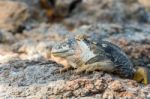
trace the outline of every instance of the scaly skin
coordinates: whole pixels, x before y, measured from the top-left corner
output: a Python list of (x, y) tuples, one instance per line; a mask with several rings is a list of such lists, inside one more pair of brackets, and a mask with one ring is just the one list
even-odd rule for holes
[[(81, 40), (72, 39), (65, 42), (59, 44), (55, 46), (52, 50), (52, 56), (53, 60), (58, 61), (56, 62), (60, 63), (64, 65), (64, 68), (60, 71), (68, 70), (66, 69), (73, 68), (77, 68), (76, 73), (79, 73), (84, 71), (88, 72), (92, 71), (99, 70), (110, 72), (112, 72), (113, 68), (113, 62), (108, 59), (104, 53), (99, 51), (99, 53), (91, 51), (91, 49), (85, 41)], [(99, 60), (94, 59), (95, 57), (99, 57)], [(96, 46), (91, 44), (91, 47), (96, 47)], [(92, 61), (88, 61), (92, 59), (94, 60)], [(108, 69), (104, 69), (107, 67), (108, 67)], [(64, 60), (65, 60), (67, 61), (64, 62)], [(96, 48), (95, 50), (97, 50)], [(63, 61), (61, 61), (62, 59)], [(88, 63), (89, 62), (91, 63)], [(112, 69), (109, 69), (110, 68)]]
[[(52, 48), (52, 52), (51, 52), (53, 57), (52, 57), (55, 61), (64, 65), (64, 68), (60, 71), (64, 71), (70, 69), (68, 68), (72, 68), (76, 69), (76, 73), (80, 73), (84, 71), (87, 72), (91, 72), (96, 70), (108, 72), (112, 72), (117, 74), (122, 77), (127, 78), (133, 79), (139, 82), (146, 84), (150, 83), (150, 72), (145, 68), (141, 67), (136, 69), (133, 67), (132, 63), (124, 52), (117, 46), (111, 43), (106, 41), (94, 42), (90, 41), (86, 39), (86, 36), (80, 36), (75, 39), (70, 39), (57, 45)], [(59, 61), (58, 59), (59, 57)]]

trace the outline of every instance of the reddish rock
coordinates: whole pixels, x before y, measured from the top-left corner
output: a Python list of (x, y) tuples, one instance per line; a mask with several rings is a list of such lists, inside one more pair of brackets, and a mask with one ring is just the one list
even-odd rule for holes
[(114, 91), (119, 92), (125, 91), (124, 87), (120, 81), (116, 80), (117, 81), (112, 82), (110, 86), (108, 87), (110, 88)]

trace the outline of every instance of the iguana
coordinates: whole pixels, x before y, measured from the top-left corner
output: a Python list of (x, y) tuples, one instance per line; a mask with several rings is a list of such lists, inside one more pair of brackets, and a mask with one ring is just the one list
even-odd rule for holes
[(75, 38), (69, 39), (65, 41), (60, 43), (53, 47), (51, 53), (52, 55), (52, 59), (59, 63), (64, 65), (64, 68), (60, 71), (64, 71), (70, 68), (72, 68), (76, 69), (76, 73), (80, 73), (84, 71), (87, 72), (95, 71), (96, 70), (103, 71), (107, 72), (114, 73), (120, 76), (120, 77), (132, 79), (142, 83), (146, 84), (150, 83), (150, 74), (149, 70), (145, 67), (140, 67), (134, 68), (133, 64), (132, 63), (126, 54), (117, 46), (111, 43), (112, 42), (104, 41), (94, 42), (87, 39), (86, 37), (82, 36), (78, 36)]

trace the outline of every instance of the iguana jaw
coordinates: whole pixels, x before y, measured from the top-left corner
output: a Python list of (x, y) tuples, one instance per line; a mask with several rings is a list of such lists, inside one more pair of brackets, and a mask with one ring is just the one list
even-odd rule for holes
[(51, 53), (54, 55), (60, 55), (64, 53), (67, 53), (69, 51), (67, 50), (55, 51), (52, 50)]
[(76, 44), (77, 44), (75, 40), (73, 39), (68, 39), (64, 41), (56, 44), (56, 45), (52, 47), (51, 54), (52, 55), (56, 57), (60, 57), (65, 58), (69, 56), (75, 55), (76, 49)]
[(70, 56), (75, 54), (75, 50), (65, 42), (64, 42), (62, 43), (61, 43), (53, 47), (51, 51), (51, 54), (56, 57), (64, 57), (62, 58)]
[(56, 57), (65, 57), (70, 56), (74, 54), (72, 50), (63, 50), (59, 51), (52, 51), (51, 54)]

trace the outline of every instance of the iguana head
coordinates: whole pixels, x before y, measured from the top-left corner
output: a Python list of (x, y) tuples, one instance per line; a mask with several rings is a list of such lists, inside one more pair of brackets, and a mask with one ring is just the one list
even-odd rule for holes
[[(76, 58), (80, 60), (82, 60), (82, 62), (86, 62), (97, 55), (97, 54), (99, 54), (94, 52), (94, 48), (91, 48), (91, 44), (84, 40), (85, 39), (79, 38), (81, 39), (77, 38), (72, 38), (74, 39), (69, 39), (61, 43), (57, 44), (52, 48), (51, 55), (55, 57), (58, 57), (70, 60), (70, 58), (74, 58), (74, 59)], [(100, 50), (99, 51), (100, 53)], [(70, 57), (71, 56), (73, 57)]]
[(62, 57), (63, 58), (74, 55), (75, 54), (76, 44), (77, 46), (76, 41), (75, 39), (69, 39), (67, 40), (66, 40), (63, 42), (56, 44), (52, 49), (51, 54), (56, 57)]
[[(77, 52), (80, 48), (81, 52), (79, 57), (85, 63), (89, 60), (93, 58), (95, 60), (91, 60), (90, 63), (91, 65), (96, 60), (100, 61), (101, 57), (96, 57), (96, 59), (92, 57), (94, 57), (98, 55), (101, 51), (100, 49), (102, 49), (104, 50), (103, 54), (104, 52), (109, 60), (110, 59), (117, 67), (116, 67), (118, 71), (120, 69), (121, 72), (120, 73), (119, 71), (120, 77), (123, 73), (124, 77), (131, 78), (135, 80), (144, 84), (149, 84), (150, 82), (150, 70), (149, 72), (148, 68), (142, 67), (138, 67), (135, 69), (132, 64), (132, 63), (124, 52), (117, 46), (106, 41), (101, 41), (97, 43), (95, 42), (91, 42), (89, 45), (87, 40), (81, 40), (85, 38), (79, 37), (75, 39), (69, 39), (61, 43), (55, 45), (52, 49), (51, 53), (53, 56), (61, 58), (59, 61), (59, 62), (66, 58), (70, 57), (68, 56), (73, 56), (77, 57)], [(98, 51), (94, 51), (94, 46), (92, 50), (91, 47), (89, 47), (93, 45), (94, 45), (99, 48), (99, 49), (96, 50)], [(69, 65), (68, 64), (67, 61), (65, 64)], [(126, 75), (128, 76), (125, 76)]]

